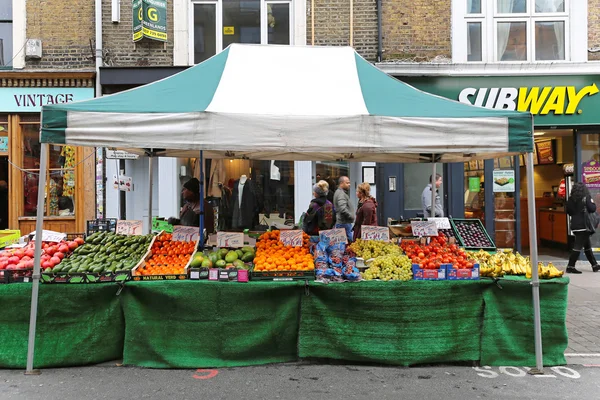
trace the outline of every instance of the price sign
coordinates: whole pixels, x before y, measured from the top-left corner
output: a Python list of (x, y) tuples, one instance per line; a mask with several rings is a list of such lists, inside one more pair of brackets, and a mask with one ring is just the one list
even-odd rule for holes
[[(62, 233), (48, 230), (43, 230), (42, 233), (42, 241), (51, 242), (60, 242), (66, 239), (66, 233)], [(33, 235), (31, 240), (35, 240), (36, 236), (35, 230), (34, 232), (33, 232), (29, 235)]]
[(428, 218), (428, 221), (433, 221), (436, 223), (437, 229), (451, 229), (450, 223), (448, 218), (442, 217), (444, 218), (435, 217), (437, 218)]
[(303, 232), (300, 230), (280, 230), (280, 242), (287, 246), (300, 247), (303, 245)]
[(118, 220), (116, 226), (116, 233), (124, 235), (143, 235), (143, 222), (140, 220)]
[(217, 247), (221, 248), (236, 247), (240, 248), (244, 246), (244, 234), (241, 232), (217, 232)]
[(347, 243), (347, 238), (345, 229), (341, 228), (333, 229), (322, 231), (320, 233), (320, 240), (329, 239), (331, 245), (342, 243)]
[(199, 227), (181, 226), (174, 226), (172, 234), (172, 241), (176, 241), (193, 242), (197, 241), (199, 238)]
[(418, 237), (437, 236), (438, 234), (438, 230), (437, 225), (435, 221), (411, 221), (412, 232), (414, 236)]
[(386, 242), (390, 240), (389, 235), (389, 227), (369, 226), (361, 226), (361, 239), (366, 240), (386, 241)]

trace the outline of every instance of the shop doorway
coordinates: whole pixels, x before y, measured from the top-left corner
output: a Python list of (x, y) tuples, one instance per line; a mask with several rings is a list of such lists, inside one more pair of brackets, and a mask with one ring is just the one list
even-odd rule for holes
[(9, 214), (8, 185), (9, 180), (8, 179), (8, 156), (0, 156), (0, 230), (8, 229), (9, 225), (8, 219)]
[[(585, 183), (595, 203), (600, 205), (600, 179), (596, 178), (600, 175), (600, 133), (587, 131), (579, 131), (577, 139), (578, 146), (580, 149), (578, 161), (575, 165), (575, 181)], [(595, 253), (600, 253), (600, 235), (597, 233), (591, 236), (592, 247)]]

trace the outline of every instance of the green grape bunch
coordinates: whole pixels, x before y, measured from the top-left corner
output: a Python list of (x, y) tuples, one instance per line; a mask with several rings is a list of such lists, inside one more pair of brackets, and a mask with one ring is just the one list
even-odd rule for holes
[(398, 245), (392, 243), (388, 243), (380, 241), (358, 239), (349, 246), (349, 247), (357, 256), (362, 258), (365, 260), (382, 256), (389, 255), (401, 255), (402, 252)]
[(412, 262), (407, 256), (399, 254), (394, 255), (387, 255), (379, 256), (373, 259), (366, 270), (362, 274), (362, 278), (365, 280), (379, 279), (384, 281), (395, 280), (405, 281), (412, 280)]

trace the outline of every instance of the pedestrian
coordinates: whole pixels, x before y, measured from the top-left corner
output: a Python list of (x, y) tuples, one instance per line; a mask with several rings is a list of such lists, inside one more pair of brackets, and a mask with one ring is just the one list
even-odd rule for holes
[[(430, 176), (430, 182), (424, 189), (422, 193), (422, 206), (424, 217), (425, 218), (432, 216), (431, 210), (432, 196), (433, 176)], [(439, 193), (439, 189), (443, 182), (441, 175), (437, 174), (435, 176), (435, 185), (436, 189), (435, 206), (434, 210), (435, 214), (435, 217), (444, 217), (444, 213)]]
[(335, 225), (335, 209), (332, 203), (327, 198), (329, 190), (329, 186), (327, 182), (322, 179), (313, 186), (313, 198), (306, 213), (304, 213), (302, 227), (303, 231), (309, 235), (318, 235), (321, 230), (325, 230), (332, 229)]
[(597, 263), (591, 245), (591, 236), (595, 231), (595, 227), (590, 226), (586, 221), (588, 214), (596, 214), (596, 205), (586, 185), (581, 182), (576, 182), (573, 186), (566, 206), (567, 212), (571, 219), (571, 229), (575, 237), (573, 250), (571, 252), (566, 270), (567, 273), (581, 274), (582, 272), (576, 269), (575, 265), (580, 255), (582, 249), (592, 267), (593, 272), (599, 271), (600, 267)]
[(352, 242), (352, 223), (354, 222), (355, 212), (349, 196), (350, 181), (347, 176), (341, 176), (338, 180), (338, 187), (334, 194), (333, 203), (336, 213), (336, 228), (344, 228), (347, 236), (348, 242)]
[(370, 195), (370, 185), (366, 181), (358, 185), (356, 192), (359, 201), (357, 208), (355, 222), (353, 230), (353, 236), (354, 240), (361, 238), (361, 226), (378, 226), (377, 217), (377, 200)]

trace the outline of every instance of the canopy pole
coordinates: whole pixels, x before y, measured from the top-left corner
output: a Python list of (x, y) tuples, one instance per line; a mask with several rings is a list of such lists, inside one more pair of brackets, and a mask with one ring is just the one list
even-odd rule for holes
[(38, 375), (39, 371), (33, 370), (34, 355), (35, 347), (36, 328), (38, 305), (38, 300), (41, 266), (41, 258), (45, 200), (46, 178), (48, 170), (48, 158), (49, 144), (41, 143), (40, 166), (40, 173), (38, 181), (38, 193), (36, 223), (35, 250), (34, 257), (32, 295), (31, 302), (29, 334), (26, 370), (25, 375)]
[(199, 195), (200, 207), (199, 230), (199, 250), (204, 250), (204, 220), (205, 216), (204, 211), (204, 164), (203, 152), (201, 149), (200, 154), (200, 186)]
[(435, 154), (432, 155), (433, 171), (431, 177), (430, 182), (432, 186), (431, 188), (432, 194), (432, 199), (431, 206), (430, 217), (436, 217), (435, 209), (436, 187), (436, 169)]
[(536, 367), (537, 371), (533, 373), (543, 373), (543, 364), (542, 341), (541, 325), (540, 304), (538, 262), (537, 233), (536, 226), (535, 200), (534, 179), (533, 153), (526, 153), (526, 160), (527, 188), (528, 210), (530, 244), (530, 258), (532, 273), (532, 288), (534, 315), (534, 335), (535, 345)]
[(151, 152), (149, 156), (149, 175), (148, 173), (149, 178), (148, 185), (149, 189), (148, 210), (148, 233), (151, 234), (152, 232), (152, 221), (153, 215), (152, 217), (153, 197), (153, 157)]

